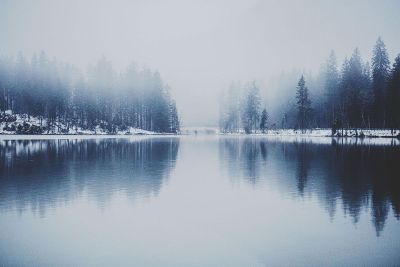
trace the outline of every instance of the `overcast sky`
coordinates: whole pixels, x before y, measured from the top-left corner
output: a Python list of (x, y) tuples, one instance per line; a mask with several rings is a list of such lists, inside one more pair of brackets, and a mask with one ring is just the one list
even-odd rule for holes
[(387, 46), (391, 61), (400, 50), (400, 0), (388, 1), (304, 1), (208, 0), (199, 1), (167, 0), (127, 1), (40, 0), (34, 1), (0, 0), (0, 54), (15, 55), (20, 51), (29, 56), (44, 49), (48, 55), (73, 64), (85, 71), (89, 63), (94, 63), (103, 55), (110, 59), (117, 70), (122, 70), (131, 61), (159, 70), (165, 82), (170, 85), (185, 125), (209, 125), (218, 122), (218, 96), (221, 89), (227, 88), (232, 80), (252, 80), (265, 81), (284, 70), (298, 69), (315, 72), (334, 48), (340, 62), (346, 55), (350, 56), (354, 47), (359, 47), (364, 60), (370, 60), (372, 48), (378, 36), (382, 36)]

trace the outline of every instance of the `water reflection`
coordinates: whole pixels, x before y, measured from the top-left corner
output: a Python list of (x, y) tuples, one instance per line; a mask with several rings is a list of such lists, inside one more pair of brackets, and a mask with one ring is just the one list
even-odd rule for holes
[(144, 139), (110, 139), (42, 140), (18, 140), (0, 141), (0, 211), (15, 209), (22, 212), (29, 208), (44, 216), (47, 208), (72, 201), (83, 194), (94, 200), (102, 207), (111, 199), (113, 194), (125, 193), (128, 198), (147, 197), (157, 194), (174, 166), (176, 161), (180, 139), (174, 138), (146, 138)]
[(220, 155), (223, 159), (223, 164), (227, 164), (227, 169), (230, 177), (235, 177), (242, 172), (242, 177), (252, 184), (256, 184), (260, 177), (262, 170), (265, 166), (263, 165), (267, 160), (268, 152), (266, 142), (264, 141), (252, 138), (225, 138), (220, 140)]
[(348, 143), (331, 139), (327, 142), (315, 143), (309, 139), (286, 142), (272, 139), (254, 137), (256, 138), (221, 138), (220, 143), (220, 156), (223, 167), (234, 181), (246, 181), (255, 186), (261, 184), (274, 185), (282, 192), (302, 198), (316, 196), (319, 202), (327, 211), (330, 217), (334, 219), (337, 206), (341, 206), (345, 214), (350, 216), (354, 223), (358, 223), (362, 210), (369, 212), (378, 236), (382, 232), (391, 208), (396, 219), (400, 219), (400, 146), (392, 143), (381, 145), (353, 142)]

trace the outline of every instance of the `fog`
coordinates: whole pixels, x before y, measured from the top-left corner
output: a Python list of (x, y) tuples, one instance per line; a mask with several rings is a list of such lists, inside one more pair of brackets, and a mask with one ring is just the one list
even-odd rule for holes
[(274, 85), (283, 71), (297, 71), (301, 73), (316, 73), (331, 51), (335, 50), (339, 65), (357, 46), (364, 60), (370, 60), (372, 49), (379, 35), (384, 39), (391, 61), (400, 51), (400, 18), (398, 14), (400, 7), (400, 1), (258, 1), (254, 0), (238, 1), (217, 0), (193, 1), (174, 0), (170, 1), (153, 0), (147, 1), (70, 1), (13, 1), (1, 0), (0, 5), (0, 54), (15, 55), (20, 51), (29, 56), (43, 50), (50, 56), (75, 65), (83, 70), (103, 56), (112, 61), (113, 67), (122, 72), (132, 61), (160, 72), (164, 82), (168, 84), (176, 101), (183, 126), (212, 126), (218, 123), (218, 100), (221, 90), (228, 88), (232, 81), (257, 81), (264, 95), (272, 95), (279, 87)]

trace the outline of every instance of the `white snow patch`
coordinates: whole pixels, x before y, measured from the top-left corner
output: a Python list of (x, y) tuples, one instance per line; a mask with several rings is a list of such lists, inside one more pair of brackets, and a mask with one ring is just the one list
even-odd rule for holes
[[(331, 129), (321, 129), (311, 129), (303, 131), (299, 130), (289, 129), (280, 129), (268, 130), (263, 133), (261, 131), (257, 131), (257, 132), (250, 135), (275, 136), (281, 136), (314, 137), (332, 137), (332, 133)], [(343, 130), (343, 136), (341, 131), (337, 131), (334, 137), (362, 137), (360, 136), (369, 137), (396, 137), (400, 136), (400, 130), (394, 130), (393, 132), (389, 129), (359, 129), (355, 130), (351, 129), (352, 130)], [(237, 133), (220, 133), (226, 135), (244, 135), (244, 132)]]
[[(8, 110), (4, 112), (7, 121), (0, 122), (0, 134), (5, 135), (10, 135), (17, 134), (18, 127), (22, 127), (25, 125), (29, 125), (26, 127), (39, 127), (43, 128), (48, 126), (47, 120), (38, 118), (36, 117), (18, 114), (13, 114), (11, 110)], [(64, 124), (58, 121), (55, 121), (53, 129), (49, 130), (44, 130), (42, 135), (104, 135), (110, 135), (106, 130), (97, 125), (94, 130), (83, 129), (77, 126), (73, 126), (68, 127)], [(116, 135), (159, 135), (163, 133), (158, 133), (141, 129), (131, 127), (126, 130), (117, 130)]]

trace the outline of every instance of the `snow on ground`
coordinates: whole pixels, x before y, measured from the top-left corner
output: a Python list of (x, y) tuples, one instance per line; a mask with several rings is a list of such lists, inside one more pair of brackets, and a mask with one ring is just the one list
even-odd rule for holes
[[(332, 137), (332, 133), (331, 129), (312, 129), (303, 131), (299, 130), (289, 129), (277, 129), (275, 130), (268, 130), (264, 133), (258, 131), (251, 135), (274, 136), (287, 136), (308, 137)], [(359, 129), (355, 130), (351, 129), (352, 130), (348, 130), (338, 131), (333, 137), (400, 137), (400, 130), (395, 130), (392, 134), (392, 131), (388, 129)], [(221, 133), (222, 134), (235, 135), (235, 133)], [(241, 135), (245, 133), (236, 133), (236, 134)]]
[[(283, 142), (302, 142), (316, 144), (354, 145), (379, 145), (400, 146), (400, 131), (397, 130), (392, 134), (391, 130), (383, 129), (363, 129), (357, 131), (358, 137), (357, 139), (355, 130), (349, 130), (343, 132), (343, 136), (331, 136), (331, 129), (318, 129), (308, 130), (304, 132), (300, 130), (288, 129), (278, 129), (276, 130), (269, 130), (264, 133), (258, 132), (253, 134), (247, 135), (243, 133), (221, 133), (221, 136), (233, 136), (242, 137), (247, 136), (250, 138), (266, 138), (270, 141)], [(362, 136), (364, 137), (359, 137), (362, 132)]]
[[(264, 135), (258, 134), (256, 135), (250, 135), (249, 138), (264, 138), (269, 141), (274, 142), (297, 143), (319, 144), (324, 145), (366, 145), (370, 146), (374, 145), (379, 146), (400, 146), (400, 139), (394, 138), (365, 138), (343, 137), (305, 136), (285, 135)], [(236, 135), (239, 136), (245, 136), (243, 135)]]
[[(60, 122), (55, 122), (53, 127), (49, 128), (46, 120), (40, 120), (39, 118), (31, 116), (29, 118), (27, 115), (13, 114), (10, 110), (6, 110), (4, 114), (1, 114), (0, 123), (0, 134), (5, 135), (21, 134), (25, 134), (32, 135), (30, 134), (53, 135), (109, 135), (109, 133), (98, 125), (94, 130), (82, 129), (81, 127), (73, 126), (68, 127), (64, 124)], [(117, 130), (116, 135), (152, 135), (161, 134), (154, 132), (145, 130), (131, 127), (125, 130)]]
[(202, 135), (214, 135), (219, 133), (219, 129), (214, 127), (181, 127), (181, 134), (186, 135), (193, 135), (197, 134)]

